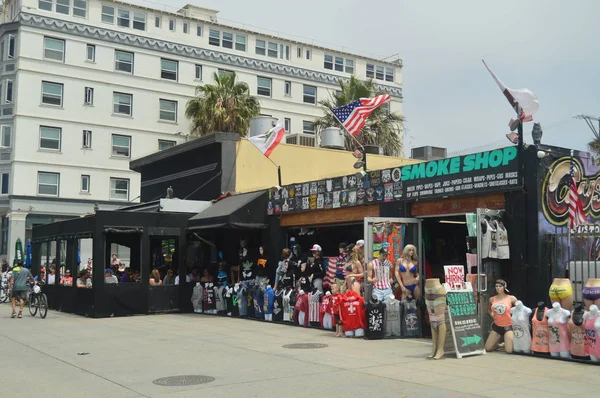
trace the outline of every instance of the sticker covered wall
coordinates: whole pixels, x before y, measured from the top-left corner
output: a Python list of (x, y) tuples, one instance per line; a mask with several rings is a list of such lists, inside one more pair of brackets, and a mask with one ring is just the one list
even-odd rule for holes
[(494, 150), (450, 158), (435, 160), (399, 167), (368, 172), (363, 178), (356, 174), (316, 181), (287, 185), (277, 192), (271, 192), (266, 210), (269, 215), (338, 208), (403, 200), (409, 201), (434, 199), (501, 191), (518, 188), (520, 184), (518, 169), (517, 148), (513, 146)]

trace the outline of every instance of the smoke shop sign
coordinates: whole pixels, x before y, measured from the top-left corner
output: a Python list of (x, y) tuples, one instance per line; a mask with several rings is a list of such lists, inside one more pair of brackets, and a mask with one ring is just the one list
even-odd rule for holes
[(289, 213), (325, 209), (331, 209), (404, 200), (435, 199), (461, 195), (503, 191), (519, 187), (517, 152), (517, 148), (513, 146), (474, 154), (437, 160), (388, 169), (371, 171), (362, 178), (354, 174), (330, 179), (288, 185), (277, 191), (271, 192), (267, 207), (267, 214)]
[(454, 345), (457, 358), (465, 357), (463, 356), (485, 354), (482, 328), (478, 320), (477, 311), (477, 306), (471, 284), (466, 282), (462, 289), (454, 290), (446, 283), (444, 285), (447, 291), (446, 296), (448, 307), (448, 312)]

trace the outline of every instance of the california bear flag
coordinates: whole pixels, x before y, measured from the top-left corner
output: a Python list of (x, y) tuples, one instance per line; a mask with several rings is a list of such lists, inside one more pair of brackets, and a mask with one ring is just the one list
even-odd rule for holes
[(267, 132), (267, 133), (255, 136), (249, 138), (249, 141), (261, 151), (266, 157), (270, 157), (271, 153), (279, 144), (285, 135), (285, 129), (278, 124), (273, 128)]

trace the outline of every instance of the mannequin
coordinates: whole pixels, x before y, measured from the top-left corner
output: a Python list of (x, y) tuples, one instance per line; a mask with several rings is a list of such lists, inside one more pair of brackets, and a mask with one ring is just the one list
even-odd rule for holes
[(263, 309), (264, 301), (264, 291), (260, 285), (256, 284), (252, 288), (252, 298), (254, 306), (254, 315), (256, 319), (265, 320)]
[(228, 316), (235, 317), (239, 317), (238, 294), (239, 288), (239, 284), (234, 284), (236, 285), (229, 286), (226, 296)]
[(336, 327), (336, 332), (335, 337), (343, 337), (343, 331), (342, 322), (340, 316), (340, 304), (343, 296), (340, 292), (340, 284), (334, 284), (331, 288), (332, 296), (330, 304), (330, 310), (333, 317), (335, 321)]
[(367, 281), (372, 284), (372, 295), (378, 302), (382, 301), (392, 293), (391, 283), (393, 276), (393, 265), (387, 260), (388, 254), (386, 248), (379, 249), (378, 258), (369, 263), (367, 267), (368, 273)]
[(329, 290), (323, 297), (322, 301), (321, 301), (319, 310), (321, 321), (321, 326), (325, 329), (333, 329), (333, 319), (330, 308), (331, 304), (330, 305), (332, 296)]
[(258, 252), (258, 257), (256, 263), (257, 272), (257, 276), (262, 278), (267, 276), (268, 271), (267, 266), (267, 261), (265, 251), (265, 247), (261, 245), (258, 249), (259, 253)]
[(308, 310), (308, 295), (304, 292), (305, 291), (301, 289), (296, 299), (295, 310), (295, 318), (297, 321), (296, 323), (301, 326), (308, 327), (308, 318), (307, 314)]
[(513, 352), (514, 344), (514, 335), (512, 327), (512, 323), (510, 314), (510, 310), (517, 300), (515, 296), (508, 295), (509, 291), (505, 280), (497, 279), (495, 285), (497, 295), (493, 296), (490, 300), (490, 305), (489, 314), (493, 319), (492, 330), (486, 342), (485, 349), (488, 352), (494, 351), (497, 347), (501, 339), (504, 339), (505, 347), (505, 352), (509, 354)]
[(586, 351), (590, 354), (590, 359), (594, 362), (600, 362), (600, 345), (597, 340), (597, 336), (600, 330), (600, 325), (598, 321), (600, 318), (600, 311), (598, 307), (594, 304), (590, 306), (590, 311), (584, 315), (585, 344)]
[(570, 341), (570, 352), (572, 357), (578, 359), (589, 359), (589, 355), (585, 351), (585, 339), (584, 318), (585, 311), (583, 305), (578, 305), (575, 309), (569, 321), (568, 326)]
[(352, 290), (349, 290), (343, 297), (340, 304), (340, 313), (346, 337), (364, 337), (365, 321), (364, 300), (360, 295), (360, 286), (354, 285)]
[(390, 294), (386, 299), (385, 303), (384, 332), (384, 337), (401, 337), (401, 319), (400, 302), (395, 298), (394, 294)]
[(444, 347), (446, 336), (446, 314), (447, 308), (446, 295), (446, 291), (438, 278), (431, 278), (426, 280), (425, 285), (425, 301), (430, 321), (433, 345), (431, 354), (426, 358), (438, 360), (443, 358), (444, 354)]
[(284, 306), (283, 302), (283, 298), (285, 291), (283, 288), (277, 291), (274, 290), (275, 294), (273, 305), (273, 315), (272, 320), (276, 322), (282, 322), (283, 320), (283, 310)]
[(395, 275), (401, 290), (403, 299), (410, 295), (419, 300), (421, 294), (419, 285), (420, 279), (418, 272), (418, 266), (419, 268), (417, 250), (415, 246), (409, 244), (404, 247), (401, 257), (396, 261)]
[(549, 335), (548, 322), (546, 316), (545, 316), (547, 309), (544, 302), (538, 302), (537, 308), (535, 309), (532, 321), (532, 341), (531, 350), (535, 353), (540, 353), (545, 354), (549, 353)]
[(569, 312), (573, 310), (573, 289), (570, 280), (566, 278), (555, 278), (549, 290), (549, 296), (552, 303), (558, 302), (562, 308), (568, 310)]
[(531, 333), (529, 320), (532, 310), (524, 305), (521, 301), (517, 301), (514, 307), (510, 309), (514, 336), (514, 351), (518, 352), (531, 353)]
[(589, 310), (590, 306), (593, 305), (600, 306), (600, 279), (594, 278), (589, 278), (586, 283), (585, 287), (583, 289), (582, 297), (583, 297), (586, 309)]
[[(264, 319), (267, 321), (273, 321), (273, 310), (275, 295), (274, 291), (270, 285), (267, 285), (264, 293), (263, 304)], [(267, 282), (268, 284), (268, 279)]]
[[(374, 295), (368, 303), (367, 301), (364, 305), (366, 309), (367, 322), (366, 337), (368, 339), (382, 339), (384, 336), (384, 317), (386, 305), (380, 301)], [(388, 295), (392, 293), (390, 288), (390, 292)]]
[(401, 325), (402, 337), (419, 337), (421, 333), (420, 332), (420, 326), (418, 316), (416, 301), (413, 297), (409, 296), (402, 301), (403, 309), (403, 315), (401, 319), (402, 320)]
[(570, 345), (567, 326), (570, 316), (570, 312), (562, 308), (558, 302), (554, 302), (550, 310), (546, 312), (546, 316), (548, 319), (550, 352), (552, 357), (570, 358)]
[(293, 291), (294, 290), (290, 287), (286, 287), (283, 294), (283, 321), (286, 322), (291, 322), (292, 318), (291, 317), (293, 313), (293, 306), (290, 305), (290, 298)]
[(507, 230), (499, 217), (492, 217), (492, 224), (495, 228), (496, 232), (497, 254), (497, 259), (509, 259), (509, 246)]
[(310, 325), (315, 327), (319, 327), (321, 323), (320, 314), (320, 303), (322, 294), (318, 288), (314, 287), (312, 291), (308, 295), (308, 321)]
[(197, 281), (195, 288), (194, 286), (193, 293), (191, 299), (191, 300), (194, 310), (195, 313), (203, 313), (202, 309), (203, 293), (203, 288), (199, 281), (198, 283)]
[(248, 315), (248, 306), (247, 291), (246, 286), (243, 285), (245, 284), (238, 283), (235, 285), (239, 287), (237, 294), (237, 299), (239, 316), (242, 317), (247, 317)]

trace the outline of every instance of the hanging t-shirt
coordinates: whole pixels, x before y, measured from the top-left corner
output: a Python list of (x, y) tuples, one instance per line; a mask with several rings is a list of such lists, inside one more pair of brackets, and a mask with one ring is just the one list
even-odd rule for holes
[(248, 304), (246, 287), (244, 285), (240, 285), (237, 296), (238, 303), (239, 315), (240, 317), (244, 317), (248, 316)]
[(211, 290), (207, 287), (209, 286), (203, 286), (203, 293), (202, 304), (204, 312), (208, 311), (210, 310), (210, 306), (208, 300), (208, 291)]
[(211, 312), (216, 310), (216, 305), (215, 288), (213, 283), (208, 283), (207, 282), (206, 287), (208, 289), (207, 300), (208, 304), (208, 308)]
[(507, 231), (503, 223), (499, 220), (495, 222), (496, 230), (497, 252), (497, 259), (510, 259), (509, 248), (509, 244)]
[(402, 337), (420, 337), (420, 327), (417, 312), (416, 300), (407, 301), (403, 301), (404, 311), (403, 309), (402, 326)]
[(200, 313), (202, 312), (202, 308), (203, 294), (204, 290), (201, 284), (198, 284), (194, 287), (192, 295), (191, 300), (194, 310), (194, 312)]
[(228, 289), (226, 286), (219, 286), (215, 288), (216, 296), (216, 308), (218, 313), (220, 313), (224, 314), (227, 310), (227, 305), (226, 296)]
[(297, 296), (295, 305), (294, 310), (294, 314), (295, 314), (294, 318), (297, 324), (303, 326), (308, 326), (308, 294), (304, 293)]
[(388, 256), (387, 260), (394, 264), (396, 260), (400, 258), (404, 245), (405, 224), (397, 225), (398, 224), (389, 223), (387, 230), (387, 235), (386, 240), (388, 244)]
[(263, 298), (263, 311), (265, 315), (272, 315), (273, 313), (274, 301), (275, 297), (275, 293), (271, 286), (268, 286), (265, 291)]
[(401, 337), (401, 308), (400, 301), (393, 299), (389, 299), (385, 301), (386, 306), (385, 310), (384, 325), (385, 323), (384, 332), (384, 337)]
[(481, 257), (482, 259), (489, 258), (496, 258), (490, 256), (490, 251), (492, 244), (492, 227), (489, 222), (485, 219), (482, 220), (483, 225), (482, 232), (482, 238)]
[(319, 308), (319, 311), (321, 326), (325, 327), (323, 322), (324, 316), (325, 314), (329, 315), (329, 318), (331, 318), (331, 313), (330, 309), (331, 305), (331, 301), (332, 297), (330, 293), (323, 295)]
[(275, 294), (272, 313), (273, 315), (273, 321), (280, 322), (284, 320), (284, 306), (283, 302), (284, 298), (284, 290), (279, 290), (279, 291), (275, 293)]
[(254, 317), (257, 319), (264, 319), (263, 306), (264, 298), (264, 294), (260, 286), (254, 286), (252, 293), (252, 297), (254, 310)]
[(365, 304), (366, 308), (367, 322), (367, 328), (365, 332), (366, 339), (382, 339), (384, 336), (384, 319), (385, 309), (386, 305), (382, 302), (373, 303), (369, 302)]
[(217, 284), (220, 286), (227, 286), (228, 283), (227, 278), (227, 273), (224, 271), (219, 271), (217, 275)]
[(267, 259), (262, 257), (258, 259), (257, 258), (256, 271), (258, 276), (262, 277), (266, 277), (268, 274), (267, 263)]
[(292, 289), (287, 289), (283, 294), (283, 300), (282, 298), (283, 306), (283, 321), (287, 322), (291, 322), (291, 321), (293, 314), (293, 307), (290, 303), (290, 297), (293, 291)]
[(320, 312), (320, 301), (322, 294), (318, 291), (316, 292), (311, 292), (308, 296), (308, 314), (310, 325), (318, 327), (321, 325)]
[(227, 305), (228, 315), (234, 317), (239, 317), (238, 295), (239, 285), (234, 285), (236, 286), (229, 287), (227, 291), (226, 297)]
[(365, 329), (365, 318), (364, 299), (354, 291), (350, 289), (343, 297), (340, 303), (340, 315), (343, 325), (344, 331), (347, 332), (359, 329)]
[(249, 281), (254, 279), (256, 275), (255, 274), (255, 267), (253, 263), (246, 257), (241, 260), (240, 264), (240, 268), (241, 276), (242, 281)]

